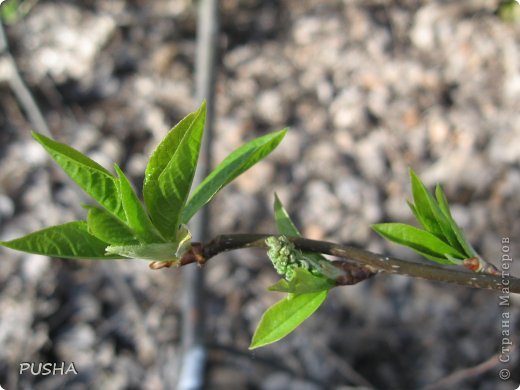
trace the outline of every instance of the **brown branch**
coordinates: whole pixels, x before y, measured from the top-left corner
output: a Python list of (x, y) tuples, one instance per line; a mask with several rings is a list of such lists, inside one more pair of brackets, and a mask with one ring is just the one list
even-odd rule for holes
[(500, 363), (499, 359), (500, 353), (492, 356), (485, 361), (475, 366), (459, 370), (454, 372), (438, 381), (423, 388), (422, 390), (440, 390), (450, 388), (456, 388), (458, 384), (463, 381), (469, 379), (474, 378), (484, 373), (497, 367)]
[[(344, 276), (348, 279), (346, 284), (339, 277), (337, 281), (338, 285), (353, 284), (365, 279), (378, 272), (382, 272), (405, 275), (429, 280), (461, 285), (474, 288), (491, 289), (502, 291), (506, 288), (509, 293), (520, 293), (520, 279), (506, 274), (491, 275), (491, 274), (471, 272), (461, 267), (424, 264), (402, 259), (393, 258), (354, 247), (328, 242), (295, 237), (288, 237), (294, 244), (296, 248), (306, 252), (315, 252), (335, 256), (342, 259), (332, 263), (345, 272)], [(261, 234), (235, 234), (231, 235), (219, 235), (206, 244), (192, 243), (192, 249), (179, 261), (178, 266), (196, 263), (202, 266), (210, 259), (220, 253), (232, 250), (247, 248), (266, 248), (265, 238), (273, 235)], [(358, 268), (352, 267), (352, 263), (358, 264)]]

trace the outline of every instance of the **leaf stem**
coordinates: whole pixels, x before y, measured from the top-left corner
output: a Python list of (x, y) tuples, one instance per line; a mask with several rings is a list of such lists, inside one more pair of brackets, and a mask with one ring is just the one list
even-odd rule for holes
[[(306, 252), (315, 252), (335, 256), (341, 259), (333, 262), (337, 267), (346, 271), (350, 270), (353, 262), (358, 265), (357, 274), (367, 274), (355, 282), (363, 280), (375, 273), (380, 272), (404, 275), (436, 281), (476, 288), (497, 290), (502, 291), (506, 289), (511, 293), (520, 293), (520, 279), (505, 273), (496, 275), (472, 272), (452, 266), (447, 266), (424, 264), (407, 260), (390, 257), (354, 247), (324, 241), (320, 241), (297, 237), (288, 237), (294, 244), (296, 248)], [(231, 234), (217, 236), (206, 244), (192, 243), (192, 250), (188, 251), (178, 264), (181, 266), (196, 263), (202, 266), (211, 258), (221, 253), (232, 250), (250, 248), (266, 248), (265, 238), (274, 235), (268, 234)], [(354, 284), (352, 283), (337, 283), (341, 284)]]

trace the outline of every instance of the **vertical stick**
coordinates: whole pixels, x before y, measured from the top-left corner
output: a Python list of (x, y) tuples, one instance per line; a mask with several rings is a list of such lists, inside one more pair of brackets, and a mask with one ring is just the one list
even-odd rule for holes
[(39, 132), (49, 137), (52, 136), (43, 115), (40, 110), (33, 96), (23, 80), (18, 70), (16, 63), (9, 50), (9, 47), (2, 23), (0, 21), (0, 57), (6, 64), (9, 73), (8, 82), (20, 105), (24, 111), (35, 131)]
[[(198, 165), (192, 188), (197, 187), (210, 170), (211, 145), (214, 111), (214, 87), (216, 75), (216, 55), (218, 40), (218, 0), (199, 0), (198, 9), (197, 34), (196, 83), (196, 89), (195, 94), (198, 105), (205, 98), (207, 102), (207, 111), (205, 128)], [(189, 267), (183, 271), (183, 289), (184, 295), (183, 306), (182, 336), (184, 353), (178, 387), (181, 390), (191, 390), (202, 389), (204, 384), (204, 372), (206, 361), (206, 350), (204, 344), (204, 289), (203, 274), (199, 268)], [(206, 240), (208, 235), (209, 217), (206, 207), (201, 209), (191, 221), (190, 226), (194, 239)]]

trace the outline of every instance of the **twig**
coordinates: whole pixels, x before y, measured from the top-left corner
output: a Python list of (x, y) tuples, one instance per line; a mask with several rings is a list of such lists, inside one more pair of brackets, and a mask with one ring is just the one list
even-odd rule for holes
[[(272, 371), (284, 372), (293, 377), (317, 386), (320, 388), (326, 388), (326, 383), (323, 382), (311, 377), (307, 372), (300, 372), (296, 368), (291, 366), (290, 362), (286, 359), (273, 359), (273, 357), (265, 357), (260, 354), (246, 352), (242, 349), (228, 345), (209, 342), (208, 345), (209, 352), (214, 356), (216, 360), (222, 361), (223, 357), (217, 355), (221, 352), (228, 354), (242, 365), (247, 364), (247, 366), (242, 368), (253, 372), (253, 376), (261, 375), (261, 371), (256, 369), (256, 365), (261, 365)], [(233, 361), (232, 364), (237, 365)]]
[(457, 384), (462, 381), (471, 378), (475, 377), (484, 373), (494, 368), (500, 364), (499, 355), (495, 354), (485, 361), (475, 366), (463, 369), (456, 371), (436, 382), (432, 384), (426, 386), (421, 390), (440, 390), (450, 388), (455, 388)]
[(8, 74), (7, 78), (9, 84), (19, 103), (23, 108), (31, 123), (35, 130), (47, 136), (51, 136), (49, 129), (43, 116), (35, 100), (27, 86), (25, 84), (19, 72), (15, 61), (9, 50), (9, 48), (2, 24), (0, 22), (0, 60), (4, 62)]
[(335, 367), (339, 374), (351, 383), (356, 386), (360, 386), (364, 389), (375, 389), (375, 387), (364, 377), (358, 372), (346, 361), (330, 348), (317, 343), (313, 343), (313, 347), (317, 348), (322, 350), (326, 360), (333, 367)]
[[(397, 274), (477, 288), (500, 290), (507, 288), (509, 293), (520, 293), (520, 279), (504, 274), (495, 275), (471, 272), (463, 268), (448, 267), (437, 265), (423, 264), (407, 260), (390, 257), (354, 247), (328, 242), (295, 237), (288, 237), (294, 244), (297, 249), (308, 252), (314, 252), (336, 256), (342, 259), (333, 263), (340, 269), (344, 269), (343, 263), (351, 264), (353, 262), (361, 266), (361, 273), (369, 271), (373, 273), (382, 272)], [(180, 261), (178, 265), (182, 266), (191, 263), (202, 265), (217, 254), (231, 250), (246, 248), (266, 248), (265, 239), (272, 235), (264, 234), (236, 234), (232, 235), (222, 235), (218, 236), (206, 244), (193, 243), (192, 248)], [(354, 283), (341, 283), (341, 280), (337, 280), (338, 285)]]
[(123, 267), (121, 263), (116, 264), (119, 269), (115, 272), (105, 261), (102, 265), (103, 274), (110, 280), (111, 284), (119, 295), (120, 300), (125, 308), (125, 313), (133, 326), (135, 330), (135, 340), (137, 353), (141, 362), (145, 365), (153, 363), (156, 356), (157, 344), (152, 332), (150, 332), (146, 324), (144, 315), (138, 303), (134, 293), (124, 278), (121, 272)]

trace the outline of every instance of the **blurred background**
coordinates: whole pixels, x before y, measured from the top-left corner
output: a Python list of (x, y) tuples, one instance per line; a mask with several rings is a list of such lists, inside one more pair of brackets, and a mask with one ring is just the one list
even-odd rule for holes
[[(388, 221), (413, 222), (405, 201), (410, 197), (408, 167), (413, 167), (429, 187), (442, 183), (456, 219), (481, 255), (499, 266), (502, 238), (509, 237), (513, 256), (520, 255), (520, 12), (518, 4), (487, 0), (448, 1), (394, 0), (222, 0), (219, 4), (220, 24), (214, 135), (211, 158), (214, 165), (246, 140), (289, 126), (289, 133), (276, 151), (221, 192), (210, 205), (211, 236), (224, 233), (275, 232), (272, 209), (275, 190), (305, 237), (351, 244), (409, 259), (418, 259), (414, 252), (383, 242), (370, 228), (370, 224)], [(80, 203), (86, 200), (30, 136), (33, 126), (15, 86), (9, 53), (34, 97), (53, 137), (82, 151), (109, 169), (115, 160), (140, 188), (148, 155), (173, 125), (200, 104), (193, 98), (197, 22), (196, 3), (188, 0), (138, 0), (16, 1), (18, 12), (6, 11), (9, 0), (2, 5), (4, 28), (9, 47), (0, 58), (0, 240), (12, 239), (44, 227), (86, 217)], [(282, 296), (265, 290), (278, 279), (264, 251), (244, 250), (220, 255), (205, 266), (207, 366), (205, 377), (207, 389), (419, 389), (466, 368), (477, 367), (440, 388), (477, 389), (514, 389), (520, 380), (518, 359), (511, 364), (512, 380), (502, 382), (491, 359), (501, 348), (499, 294), (390, 275), (380, 275), (359, 285), (334, 289), (318, 312), (282, 342), (250, 352), (247, 348), (261, 313)], [(5, 389), (171, 389), (176, 387), (181, 357), (181, 272), (175, 268), (152, 272), (145, 261), (109, 262), (59, 260), (1, 249), (0, 254), (0, 383)], [(74, 362), (78, 375), (50, 376), (19, 374), (20, 362)], [(511, 299), (511, 334), (518, 333), (518, 300)], [(517, 260), (512, 273), (520, 274)]]

